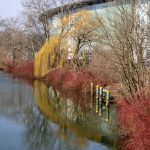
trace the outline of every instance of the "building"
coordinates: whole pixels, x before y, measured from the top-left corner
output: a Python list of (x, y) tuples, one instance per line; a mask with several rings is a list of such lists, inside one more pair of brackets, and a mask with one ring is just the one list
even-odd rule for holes
[[(55, 36), (55, 35), (59, 34), (60, 30), (60, 18), (63, 16), (72, 15), (77, 13), (80, 11), (85, 10), (89, 12), (93, 16), (98, 14), (105, 22), (109, 22), (108, 17), (107, 18), (108, 12), (112, 15), (111, 18), (115, 17), (115, 15), (114, 11), (116, 10), (116, 7), (121, 7), (122, 3), (130, 12), (135, 11), (139, 17), (140, 19), (140, 25), (145, 27), (145, 25), (148, 25), (150, 21), (149, 18), (149, 11), (150, 1), (148, 0), (121, 0), (123, 1), (117, 0), (85, 0), (83, 1), (77, 2), (70, 4), (66, 4), (66, 5), (55, 8), (48, 10), (39, 16), (39, 20), (48, 24), (51, 29), (51, 36)], [(66, 40), (68, 40), (68, 59), (71, 59), (73, 56), (73, 51), (74, 47), (72, 46), (76, 45), (76, 42), (72, 39), (71, 38)], [(144, 42), (146, 43), (142, 46), (145, 47), (145, 45), (147, 45), (143, 56), (144, 60), (146, 59), (146, 62), (150, 57), (150, 46), (147, 38)], [(82, 53), (82, 49), (88, 51), (91, 55), (92, 51), (91, 43), (89, 43), (89, 44), (83, 47), (82, 47), (81, 51)], [(135, 58), (136, 60), (136, 56), (135, 54)]]
[[(39, 20), (43, 22), (48, 23), (49, 26), (51, 30), (51, 36), (54, 36), (60, 33), (61, 27), (60, 22), (60, 18), (61, 18), (66, 15), (66, 16), (71, 14), (71, 15), (75, 14), (80, 11), (85, 10), (89, 12), (91, 14), (95, 13), (95, 10), (102, 10), (102, 11), (108, 7), (112, 6), (112, 0), (84, 0), (86, 1), (71, 3), (73, 4), (66, 4), (66, 5), (51, 9), (43, 13), (39, 18)], [(73, 49), (74, 49), (73, 45), (76, 45), (76, 42), (71, 38), (69, 38), (68, 41), (68, 59), (71, 59), (73, 56)], [(90, 44), (83, 47), (82, 48), (87, 54), (88, 52), (91, 59), (91, 49)], [(83, 54), (83, 52), (81, 49), (81, 53)], [(90, 48), (90, 52), (89, 50)]]

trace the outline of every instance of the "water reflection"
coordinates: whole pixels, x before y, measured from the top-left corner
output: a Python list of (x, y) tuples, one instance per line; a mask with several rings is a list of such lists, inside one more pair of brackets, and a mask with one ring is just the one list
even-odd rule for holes
[[(107, 118), (108, 120), (109, 114), (109, 110), (110, 109), (106, 108), (107, 111), (104, 112), (104, 117), (102, 118), (95, 114), (93, 110), (89, 110), (89, 108), (85, 109), (83, 109), (81, 104), (79, 103), (73, 103), (72, 99), (67, 99), (67, 100), (62, 97), (61, 96), (59, 92), (58, 92), (54, 89), (52, 87), (48, 88), (43, 82), (35, 81), (34, 85), (34, 89), (35, 99), (40, 111), (51, 121), (57, 124), (59, 124), (59, 128), (57, 132), (58, 137), (63, 138), (61, 139), (67, 143), (72, 143), (71, 145), (74, 145), (73, 143), (76, 143), (75, 146), (78, 146), (78, 149), (82, 147), (84, 147), (85, 150), (89, 145), (88, 139), (97, 142), (103, 142), (111, 145), (111, 147), (114, 143), (114, 134), (113, 130), (115, 127), (113, 125), (116, 121), (114, 116), (113, 115), (110, 119), (110, 123), (109, 124), (105, 122), (105, 118)], [(72, 137), (70, 136), (73, 136), (73, 142), (71, 141)], [(63, 141), (62, 143), (62, 147), (64, 145)], [(113, 114), (114, 115), (116, 113), (112, 112)], [(74, 135), (71, 134), (73, 131)]]
[(109, 123), (105, 123), (105, 117), (107, 114), (105, 110), (103, 110), (103, 117), (100, 118), (95, 112), (95, 108), (85, 107), (85, 100), (87, 97), (83, 99), (81, 96), (77, 99), (72, 100), (68, 98), (63, 98), (60, 93), (51, 87), (47, 87), (43, 82), (35, 81), (33, 88), (19, 80), (14, 79), (6, 74), (0, 73), (0, 122), (1, 126), (0, 131), (0, 139), (2, 140), (4, 136), (9, 140), (10, 134), (10, 130), (13, 130), (13, 142), (6, 141), (0, 142), (0, 149), (7, 150), (10, 143), (13, 150), (25, 150), (29, 149), (34, 150), (48, 150), (46, 149), (56, 150), (60, 149), (67, 150), (95, 150), (99, 149), (103, 150), (110, 149), (116, 149), (116, 132), (114, 132), (116, 127), (116, 110), (113, 106), (110, 110), (110, 119)]
[[(68, 100), (61, 99), (61, 95), (51, 88), (48, 89), (44, 83), (41, 83), (37, 81), (34, 84), (34, 89), (35, 99), (40, 111), (51, 121), (56, 124), (60, 124), (59, 125), (56, 130), (56, 127), (55, 130), (55, 142), (57, 143), (53, 143), (51, 146), (53, 149), (58, 146), (60, 147), (58, 148), (63, 148), (66, 142), (67, 146), (66, 144), (67, 149), (71, 149), (72, 148), (76, 149), (80, 149), (84, 147), (88, 144), (84, 137), (90, 138), (96, 140), (94, 141), (99, 141), (101, 140), (101, 136), (96, 131), (92, 132), (89, 128), (85, 128), (85, 122), (83, 119), (85, 115), (84, 113), (80, 112), (80, 108), (75, 108), (72, 101), (68, 99)], [(70, 133), (73, 131), (74, 134)], [(59, 145), (58, 141), (60, 141)], [(80, 120), (82, 119), (83, 121)]]

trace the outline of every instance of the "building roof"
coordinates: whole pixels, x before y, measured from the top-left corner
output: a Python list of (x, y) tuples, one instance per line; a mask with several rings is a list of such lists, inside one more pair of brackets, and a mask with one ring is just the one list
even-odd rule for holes
[(60, 6), (56, 8), (50, 9), (40, 15), (39, 18), (40, 21), (43, 21), (48, 18), (52, 17), (57, 14), (65, 12), (69, 11), (68, 12), (71, 10), (74, 10), (80, 8), (93, 5), (97, 4), (104, 3), (111, 1), (115, 1), (113, 0), (83, 0), (85, 1), (76, 2), (69, 4), (63, 5), (65, 6)]

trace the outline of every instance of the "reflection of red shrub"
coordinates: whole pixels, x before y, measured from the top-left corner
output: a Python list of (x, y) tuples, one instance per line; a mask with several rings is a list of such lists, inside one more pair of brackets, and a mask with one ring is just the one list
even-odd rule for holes
[(26, 61), (28, 62), (18, 63), (18, 64), (13, 70), (13, 72), (14, 76), (18, 77), (22, 77), (33, 78), (34, 74), (33, 75), (34, 63), (33, 61)]
[[(150, 149), (150, 98), (140, 96), (136, 96), (138, 95), (137, 93), (135, 97), (139, 99), (135, 99), (133, 103), (129, 103), (124, 100), (120, 100), (118, 104), (119, 108), (118, 110), (119, 116), (120, 124), (123, 130), (123, 131), (127, 131), (128, 139), (126, 135), (125, 137), (126, 137), (123, 149), (126, 150), (146, 150)], [(125, 133), (126, 132), (122, 133), (125, 134)]]

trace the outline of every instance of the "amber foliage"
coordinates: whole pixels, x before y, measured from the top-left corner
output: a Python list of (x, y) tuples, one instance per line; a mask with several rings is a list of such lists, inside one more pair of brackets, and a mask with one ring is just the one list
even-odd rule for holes
[[(36, 54), (35, 57), (34, 75), (37, 77), (44, 77), (48, 72), (50, 70), (59, 66), (63, 66), (66, 61), (68, 57), (73, 57), (70, 59), (76, 59), (77, 61), (76, 63), (80, 60), (78, 60), (79, 55), (78, 57), (80, 51), (83, 46), (89, 44), (89, 40), (90, 42), (96, 27), (96, 22), (92, 23), (92, 18), (91, 14), (87, 11), (83, 10), (85, 11), (81, 11), (69, 15), (61, 17), (58, 23), (59, 29), (59, 33), (50, 37)], [(77, 65), (75, 64), (72, 66), (76, 66)]]
[[(35, 76), (43, 76), (47, 73), (49, 68), (49, 64), (51, 64), (53, 59), (54, 59), (54, 49), (58, 43), (58, 39), (56, 38), (52, 38), (54, 39), (50, 39), (48, 42), (47, 40), (43, 46), (35, 56), (35, 61), (34, 72)], [(51, 55), (51, 59), (49, 63), (48, 60)]]

